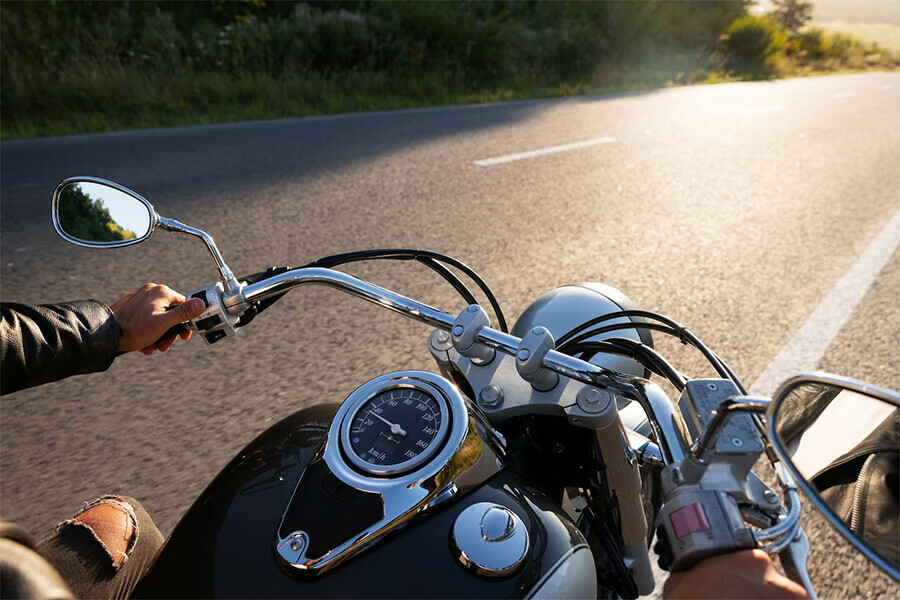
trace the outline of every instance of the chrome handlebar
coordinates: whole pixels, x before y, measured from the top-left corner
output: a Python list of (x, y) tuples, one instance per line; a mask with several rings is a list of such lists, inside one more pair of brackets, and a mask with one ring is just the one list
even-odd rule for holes
[[(643, 379), (623, 375), (551, 349), (544, 357), (542, 363), (545, 368), (576, 381), (609, 389), (637, 401), (644, 409), (659, 445), (664, 461), (668, 464), (681, 460), (687, 453), (688, 446), (683, 429), (683, 422), (674, 405), (659, 387)], [(311, 284), (328, 286), (361, 298), (436, 328), (451, 332), (456, 317), (438, 309), (336, 270), (314, 267), (291, 270), (243, 287), (240, 300), (224, 302), (230, 313), (234, 309), (238, 314), (244, 310), (248, 302), (260, 301), (285, 292), (296, 286)], [(521, 342), (521, 338), (483, 326), (477, 333), (477, 342), (500, 352), (514, 356)]]
[[(248, 302), (266, 299), (299, 285), (312, 284), (326, 285), (354, 295), (431, 326), (448, 331), (452, 329), (456, 317), (445, 312), (373, 284), (364, 281), (342, 272), (326, 268), (309, 267), (296, 269), (272, 277), (260, 282), (246, 286), (243, 291), (244, 298)], [(618, 375), (612, 371), (552, 350), (543, 359), (544, 367), (564, 376), (589, 384), (615, 388), (625, 391), (625, 387), (617, 382)], [(515, 336), (486, 327), (479, 330), (477, 342), (509, 355), (515, 355), (521, 339)]]

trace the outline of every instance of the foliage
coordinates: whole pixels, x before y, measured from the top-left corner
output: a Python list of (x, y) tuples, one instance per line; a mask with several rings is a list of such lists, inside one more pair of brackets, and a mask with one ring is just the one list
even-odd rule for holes
[(206, 2), (127, 1), (81, 2), (3, 0), (0, 5), (0, 136), (9, 137), (279, 117), (647, 88), (719, 78), (724, 64), (739, 74), (755, 63), (737, 41), (717, 42), (727, 28), (746, 13), (746, 1), (667, 2), (660, 0), (609, 2), (470, 0), (387, 2), (371, 0), (313, 1), (214, 0)]
[(812, 1), (798, 0), (773, 0), (774, 9), (771, 14), (772, 18), (781, 25), (784, 30), (790, 32), (797, 32), (812, 19), (813, 5)]
[(93, 199), (82, 190), (78, 184), (70, 184), (65, 187), (60, 194), (59, 205), (59, 223), (63, 230), (73, 237), (88, 241), (106, 242), (132, 239), (137, 236), (134, 232), (122, 228), (112, 219), (108, 210), (100, 199)]
[(817, 60), (824, 57), (829, 48), (828, 41), (823, 31), (817, 28), (813, 28), (808, 30), (801, 32), (791, 37), (786, 49), (786, 54)]
[(736, 71), (763, 74), (772, 74), (776, 69), (779, 56), (786, 43), (787, 39), (777, 23), (766, 17), (757, 17), (748, 15), (735, 20), (728, 29), (722, 41), (724, 52), (727, 58), (727, 64)]

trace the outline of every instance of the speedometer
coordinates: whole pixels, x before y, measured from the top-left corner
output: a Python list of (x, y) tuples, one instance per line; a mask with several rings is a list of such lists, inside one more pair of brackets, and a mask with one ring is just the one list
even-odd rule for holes
[(446, 435), (449, 415), (446, 402), (440, 392), (423, 382), (411, 384), (400, 384), (381, 389), (370, 395), (358, 397), (342, 425), (342, 444), (345, 455), (354, 466), (363, 471), (374, 475), (387, 476), (408, 472), (423, 464), (438, 451)]

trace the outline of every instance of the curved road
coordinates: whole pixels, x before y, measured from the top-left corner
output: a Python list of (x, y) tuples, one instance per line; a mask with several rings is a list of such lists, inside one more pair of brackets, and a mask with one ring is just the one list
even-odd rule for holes
[[(91, 297), (112, 301), (149, 279), (186, 291), (213, 281), (213, 266), (199, 242), (159, 231), (145, 244), (116, 251), (83, 250), (57, 239), (49, 219), (50, 196), (59, 179), (80, 173), (113, 179), (147, 196), (160, 212), (213, 234), (233, 270), (240, 274), (279, 264), (298, 265), (327, 254), (374, 247), (422, 247), (454, 255), (476, 269), (492, 287), (511, 319), (541, 293), (560, 284), (593, 279), (622, 288), (640, 307), (664, 313), (687, 325), (728, 362), (746, 384), (754, 383), (900, 209), (900, 74), (869, 74), (681, 88), (633, 94), (168, 129), (7, 142), (0, 145), (0, 295), (5, 301), (46, 302)], [(98, 494), (119, 491), (141, 498), (165, 534), (226, 461), (259, 431), (300, 407), (323, 400), (339, 400), (372, 376), (401, 368), (429, 368), (425, 328), (334, 291), (306, 288), (289, 296), (230, 341), (208, 347), (198, 340), (178, 344), (166, 356), (125, 355), (105, 374), (82, 376), (2, 398), (0, 402), (0, 510), (38, 536)], [(900, 389), (900, 256), (894, 246), (865, 294), (817, 360), (817, 367)], [(817, 519), (808, 515), (812, 577), (822, 597), (897, 595), (897, 588)], [(353, 266), (353, 273), (454, 313), (463, 305), (431, 272), (404, 262)], [(691, 376), (707, 374), (701, 359), (672, 340), (659, 340), (658, 346)]]

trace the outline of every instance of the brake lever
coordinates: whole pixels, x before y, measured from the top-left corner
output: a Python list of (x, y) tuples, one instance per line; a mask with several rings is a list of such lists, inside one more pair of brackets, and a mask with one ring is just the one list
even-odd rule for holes
[(801, 527), (793, 540), (785, 549), (778, 553), (781, 563), (788, 578), (803, 586), (806, 590), (811, 600), (818, 600), (811, 582), (807, 568), (807, 564), (810, 547), (809, 540)]

